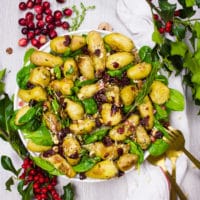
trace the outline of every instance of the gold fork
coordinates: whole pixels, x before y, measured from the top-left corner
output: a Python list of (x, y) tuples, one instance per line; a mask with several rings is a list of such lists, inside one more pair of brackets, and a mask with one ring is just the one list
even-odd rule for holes
[(169, 132), (167, 133), (169, 133), (168, 137), (163, 137), (163, 138), (170, 146), (170, 148), (179, 151), (177, 150), (181, 151), (180, 150), (184, 152), (187, 156), (196, 166), (196, 167), (200, 169), (200, 161), (195, 158), (189, 151), (185, 149), (185, 140), (183, 135), (181, 131), (173, 128), (169, 126), (168, 128)]

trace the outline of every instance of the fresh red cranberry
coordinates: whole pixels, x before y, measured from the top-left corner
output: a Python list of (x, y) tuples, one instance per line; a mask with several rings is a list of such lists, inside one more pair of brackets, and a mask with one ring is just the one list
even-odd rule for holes
[[(41, 45), (45, 44), (47, 41), (47, 39), (45, 35), (40, 35), (38, 39)], [(47, 182), (46, 179), (45, 182)]]
[(64, 22), (62, 23), (62, 27), (64, 30), (68, 30), (70, 26), (68, 22)]
[(43, 20), (39, 20), (37, 23), (37, 27), (39, 28), (43, 28), (45, 24)]
[(36, 29), (35, 28), (35, 25), (33, 21), (31, 21), (27, 23), (27, 27), (32, 30)]
[(36, 14), (36, 19), (38, 20), (42, 20), (43, 19), (43, 15), (41, 14)]
[(25, 35), (28, 33), (28, 28), (24, 27), (23, 29), (22, 27), (21, 33)]
[(31, 12), (27, 12), (25, 16), (26, 19), (29, 23), (29, 21), (33, 21), (34, 17), (34, 14)]
[(174, 16), (178, 16), (176, 17), (180, 16), (181, 12), (180, 10), (176, 10), (174, 13)]
[(172, 22), (170, 21), (168, 21), (165, 26), (165, 31), (169, 33), (170, 31), (171, 33), (172, 26)]
[(52, 30), (56, 28), (55, 27), (52, 23), (50, 23), (46, 25), (46, 27), (48, 30)]
[(56, 37), (57, 36), (57, 32), (53, 29), (49, 31), (49, 35), (48, 33), (50, 39), (52, 39)]
[(59, 3), (63, 3), (67, 0), (55, 0)]
[(51, 15), (52, 14), (52, 10), (49, 8), (48, 8), (44, 10), (44, 13), (48, 15)]
[(37, 14), (42, 14), (43, 12), (43, 7), (41, 5), (38, 5), (34, 6), (34, 9)]
[(54, 22), (55, 26), (59, 27), (63, 25), (62, 24), (61, 20), (57, 20)]
[(34, 6), (34, 2), (32, 0), (28, 0), (26, 4), (27, 8), (28, 8), (32, 9)]
[(35, 5), (41, 5), (42, 4), (42, 0), (36, 0), (34, 1)]
[(41, 30), (41, 34), (46, 35), (49, 33), (48, 29), (44, 28), (42, 29)]
[(24, 26), (26, 26), (27, 22), (25, 18), (20, 18), (18, 21), (19, 25)]
[(63, 14), (66, 16), (70, 17), (71, 16), (73, 12), (72, 9), (68, 8), (66, 8), (63, 10)]
[(20, 40), (19, 38), (18, 45), (22, 47), (23, 47), (27, 46), (28, 42), (27, 38), (21, 38)]
[(44, 1), (42, 5), (44, 9), (46, 9), (50, 8), (50, 3), (48, 1)]
[(33, 38), (34, 38), (35, 34), (34, 31), (29, 31), (27, 34), (27, 39), (30, 40)]
[(20, 2), (19, 5), (19, 9), (23, 11), (27, 9), (27, 6), (25, 2)]
[(60, 10), (56, 10), (54, 13), (54, 17), (56, 21), (57, 20), (61, 19), (63, 15), (61, 11)]
[(48, 23), (52, 23), (54, 20), (53, 16), (52, 15), (48, 15), (45, 17), (45, 21)]
[(39, 48), (40, 48), (40, 45), (39, 40), (38, 40), (34, 38), (32, 39), (31, 40), (31, 44), (36, 47)]
[(34, 32), (35, 32), (35, 35), (39, 35), (41, 33), (41, 29), (40, 28), (36, 28)]
[(160, 26), (159, 31), (162, 35), (165, 31), (165, 28), (161, 27)]

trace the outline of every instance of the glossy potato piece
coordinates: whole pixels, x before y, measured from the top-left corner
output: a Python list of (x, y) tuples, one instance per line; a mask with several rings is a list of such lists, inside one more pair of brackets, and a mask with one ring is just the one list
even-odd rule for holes
[(83, 120), (79, 120), (70, 124), (69, 129), (73, 132), (71, 133), (77, 134), (81, 134), (90, 133), (96, 126), (96, 124), (94, 120), (90, 119), (85, 119)]
[(138, 92), (136, 87), (132, 85), (126, 85), (128, 86), (124, 86), (121, 90), (120, 93), (120, 97), (122, 101), (123, 104), (126, 105), (131, 105), (135, 99), (136, 96)]
[(118, 109), (114, 111), (112, 111), (112, 104), (108, 103), (104, 103), (103, 105), (102, 103), (101, 117), (102, 115), (102, 122), (103, 124), (113, 126), (118, 124), (122, 120), (122, 116), (120, 110)]
[(26, 146), (29, 151), (36, 152), (43, 152), (51, 149), (53, 147), (49, 146), (45, 146), (36, 144), (32, 141), (30, 139), (27, 143), (27, 146)]
[(46, 111), (43, 115), (43, 120), (48, 128), (54, 133), (58, 133), (61, 129), (61, 125), (62, 126), (60, 121), (58, 120), (57, 116), (53, 113), (49, 111), (47, 113)]
[(98, 162), (93, 168), (86, 172), (86, 176), (91, 178), (100, 179), (109, 179), (116, 176), (118, 172), (118, 170), (114, 162), (110, 160), (103, 160), (105, 161)]
[(151, 86), (150, 99), (151, 97), (152, 102), (157, 104), (160, 105), (164, 104), (169, 98), (170, 94), (170, 89), (163, 83), (159, 81), (154, 81)]
[(117, 162), (117, 167), (122, 171), (126, 171), (130, 169), (135, 165), (136, 165), (138, 160), (138, 156), (134, 154), (126, 153), (128, 154), (124, 154), (121, 156), (120, 157)]
[(94, 154), (104, 160), (106, 159), (113, 160), (117, 158), (118, 157), (117, 146), (113, 144), (114, 145), (106, 146), (101, 142), (94, 142), (96, 143), (87, 144), (89, 145), (84, 145), (84, 149), (85, 148), (89, 151), (91, 155), (95, 155)]
[(44, 87), (48, 86), (48, 85), (50, 81), (51, 76), (50, 72), (47, 68), (43, 67), (37, 67), (33, 69), (32, 70), (30, 74), (29, 82), (33, 84), (34, 85), (38, 85), (44, 88)]
[(151, 141), (150, 137), (147, 133), (144, 127), (140, 125), (139, 125), (136, 130), (136, 140), (137, 142), (143, 150), (147, 149), (151, 143)]
[(47, 94), (45, 90), (41, 87), (39, 86), (37, 86), (32, 89), (25, 90), (23, 89), (19, 89), (18, 94), (18, 95), (23, 101), (28, 102), (31, 100), (39, 101), (43, 101), (47, 100)]
[(78, 103), (66, 98), (65, 101), (67, 104), (65, 110), (69, 116), (72, 120), (79, 120), (83, 118), (84, 114), (84, 110), (83, 106), (79, 103)]
[(63, 95), (71, 95), (72, 91), (71, 90), (74, 85), (73, 81), (69, 79), (63, 78), (65, 79), (58, 80), (54, 80), (49, 84), (50, 88), (51, 88), (56, 91), (60, 91)]
[(88, 49), (92, 58), (95, 70), (97, 74), (97, 75), (104, 71), (105, 67), (106, 57), (106, 50), (104, 44), (103, 37), (102, 39), (101, 34), (95, 31), (90, 31), (88, 34), (87, 39)]
[(30, 59), (30, 61), (37, 66), (51, 67), (60, 66), (63, 64), (63, 61), (61, 57), (52, 55), (52, 54), (45, 52), (36, 50), (31, 54)]
[(86, 79), (88, 80), (96, 78), (95, 77), (95, 73), (94, 68), (91, 57), (87, 55), (81, 55), (80, 57), (79, 55), (78, 62), (78, 67), (82, 76)]
[(106, 91), (105, 93), (107, 100), (108, 103), (113, 103), (118, 106), (120, 106), (120, 90), (118, 86), (114, 85), (109, 85), (111, 86), (106, 87)]
[(152, 68), (151, 64), (143, 62), (141, 63), (139, 63), (135, 65), (127, 70), (127, 74), (128, 78), (132, 79), (133, 80), (140, 80), (146, 78), (150, 73)]
[(78, 68), (76, 62), (73, 58), (67, 58), (65, 62), (64, 63), (63, 69), (63, 73), (65, 77), (65, 78), (73, 80), (73, 81), (77, 78), (78, 74)]
[(15, 117), (14, 121), (16, 125), (21, 125), (24, 124), (19, 122), (19, 121), (21, 117), (27, 113), (30, 108), (28, 105), (27, 105), (23, 107), (18, 110)]
[(138, 114), (133, 114), (125, 121), (125, 125), (130, 126), (136, 127), (140, 122), (140, 118)]
[(79, 91), (77, 95), (80, 100), (86, 99), (94, 96), (101, 88), (101, 84), (97, 82), (98, 83), (83, 86)]
[(71, 178), (75, 177), (76, 173), (73, 169), (71, 165), (62, 157), (58, 154), (55, 154), (55, 155), (48, 157), (43, 157), (43, 159), (47, 160), (49, 162), (57, 169), (65, 175), (69, 177), (70, 178)]
[(138, 109), (142, 119), (143, 120), (145, 125), (144, 125), (147, 130), (151, 130), (153, 127), (154, 116), (153, 115), (153, 106), (148, 96), (146, 96), (143, 101), (143, 103), (138, 106)]
[(117, 141), (122, 141), (126, 139), (126, 138), (132, 134), (132, 132), (129, 126), (124, 124), (121, 124), (117, 125), (110, 130), (109, 132), (109, 136), (112, 140)]
[(66, 38), (65, 36), (58, 36), (56, 37), (50, 41), (50, 47), (52, 51), (56, 53), (61, 54), (65, 53), (69, 48), (69, 46), (65, 44), (67, 43)]
[(72, 35), (71, 37), (71, 41), (69, 45), (69, 46), (71, 50), (71, 51), (75, 51), (81, 48), (86, 45), (86, 38), (84, 36), (78, 35)]
[(77, 139), (71, 135), (67, 135), (64, 139), (62, 146), (63, 147), (63, 151), (64, 155), (68, 162), (72, 165), (76, 165), (79, 161), (80, 159), (79, 155), (81, 150), (81, 147)]
[(120, 69), (134, 61), (134, 57), (132, 53), (126, 52), (119, 52), (112, 54), (107, 57), (106, 63), (106, 67), (110, 70), (115, 70)]
[(118, 51), (122, 51), (131, 52), (135, 46), (132, 40), (126, 36), (120, 33), (118, 33), (114, 32), (109, 34), (104, 37), (104, 41), (114, 50)]

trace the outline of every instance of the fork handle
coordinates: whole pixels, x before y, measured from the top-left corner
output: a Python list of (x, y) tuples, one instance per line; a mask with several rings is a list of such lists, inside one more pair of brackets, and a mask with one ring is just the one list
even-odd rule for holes
[(183, 151), (187, 156), (195, 165), (199, 170), (200, 168), (200, 161), (195, 158), (189, 151), (184, 148)]

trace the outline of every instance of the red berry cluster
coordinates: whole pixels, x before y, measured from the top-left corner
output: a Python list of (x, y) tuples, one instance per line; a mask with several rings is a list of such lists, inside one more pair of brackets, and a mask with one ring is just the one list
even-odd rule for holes
[(46, 200), (48, 199), (61, 200), (61, 198), (57, 192), (55, 188), (55, 187), (57, 184), (57, 178), (58, 177), (54, 176), (50, 178), (47, 173), (40, 168), (34, 165), (33, 161), (31, 159), (27, 158), (26, 158), (23, 163), (22, 166), (23, 171), (19, 178), (23, 180), (25, 185), (33, 183), (33, 187), (34, 197), (36, 200)]
[(62, 21), (63, 16), (69, 17), (72, 15), (72, 11), (70, 8), (66, 8), (62, 11), (60, 10), (52, 11), (50, 3), (48, 1), (38, 0), (28, 0), (25, 2), (20, 2), (19, 5), (19, 9), (22, 11), (32, 10), (27, 12), (26, 13), (24, 17), (19, 19), (18, 22), (21, 27), (22, 25), (21, 33), (26, 36), (22, 38), (18, 41), (19, 46), (25, 47), (31, 40), (31, 44), (36, 47), (39, 48), (44, 44), (47, 42), (47, 38), (48, 36), (51, 40), (52, 39), (57, 36), (56, 28), (59, 27), (63, 28), (65, 30), (69, 29), (70, 25), (67, 21)]
[[(167, 21), (165, 24), (160, 17), (158, 16), (160, 15), (154, 14), (153, 17), (156, 22), (158, 22), (159, 26), (158, 29), (161, 34), (167, 33), (171, 33), (172, 31), (173, 22), (171, 21)], [(174, 13), (174, 17), (175, 15), (176, 17), (180, 16), (180, 10), (176, 10)]]

